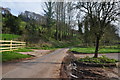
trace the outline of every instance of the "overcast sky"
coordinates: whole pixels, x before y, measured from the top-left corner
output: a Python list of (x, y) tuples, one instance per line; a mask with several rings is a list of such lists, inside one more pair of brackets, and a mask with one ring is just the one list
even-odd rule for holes
[(37, 13), (43, 15), (43, 8), (45, 8), (41, 5), (43, 5), (43, 2), (7, 2), (3, 1), (5, 2), (1, 2), (0, 5), (5, 8), (10, 8), (11, 9), (11, 13), (14, 15), (16, 15), (16, 16), (22, 12), (26, 11), (25, 10)]

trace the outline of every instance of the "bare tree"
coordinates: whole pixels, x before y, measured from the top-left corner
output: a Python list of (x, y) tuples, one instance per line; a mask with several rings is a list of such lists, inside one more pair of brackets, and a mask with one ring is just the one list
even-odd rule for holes
[(95, 53), (94, 57), (98, 57), (99, 44), (101, 37), (102, 37), (107, 26), (108, 25), (114, 21), (118, 19), (116, 18), (119, 13), (118, 11), (120, 8), (116, 7), (118, 4), (118, 2), (78, 2), (77, 6), (76, 7), (86, 14), (90, 24), (90, 28), (91, 30), (94, 34), (96, 38), (96, 44)]

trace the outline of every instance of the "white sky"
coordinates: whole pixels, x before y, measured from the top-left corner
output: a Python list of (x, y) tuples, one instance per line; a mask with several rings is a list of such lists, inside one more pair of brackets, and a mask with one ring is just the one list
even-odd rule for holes
[(11, 13), (14, 15), (16, 15), (16, 16), (22, 12), (26, 11), (25, 10), (37, 13), (38, 14), (44, 15), (43, 14), (43, 8), (45, 7), (42, 6), (43, 2), (1, 2), (0, 5), (5, 8), (6, 8), (6, 7), (11, 9)]
[(86, 2), (108, 2), (112, 1), (116, 2), (120, 1), (120, 0), (1, 0), (1, 2), (40, 2), (51, 1), (60, 2), (64, 1), (69, 2), (73, 1)]

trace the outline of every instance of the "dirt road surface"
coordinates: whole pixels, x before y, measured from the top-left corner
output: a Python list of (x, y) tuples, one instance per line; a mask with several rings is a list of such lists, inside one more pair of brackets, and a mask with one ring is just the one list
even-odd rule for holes
[(56, 50), (55, 51), (49, 54), (39, 57), (35, 59), (23, 61), (18, 63), (11, 63), (3, 64), (3, 76), (1, 77), (6, 78), (59, 78), (60, 69), (63, 58), (67, 55), (66, 53), (68, 50), (68, 48), (64, 48)]

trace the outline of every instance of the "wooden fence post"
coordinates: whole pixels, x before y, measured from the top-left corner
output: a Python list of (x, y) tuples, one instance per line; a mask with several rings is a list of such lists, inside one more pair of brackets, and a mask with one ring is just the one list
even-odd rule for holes
[(12, 52), (12, 39), (10, 42), (10, 49)]

